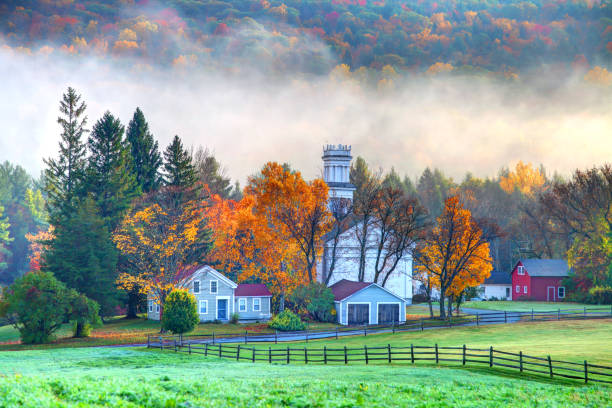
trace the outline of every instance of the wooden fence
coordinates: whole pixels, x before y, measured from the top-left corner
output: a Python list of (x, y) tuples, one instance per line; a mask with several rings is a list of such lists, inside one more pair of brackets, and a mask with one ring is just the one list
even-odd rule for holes
[(258, 342), (275, 343), (291, 341), (304, 341), (352, 336), (382, 333), (393, 333), (415, 331), (423, 331), (427, 329), (460, 327), (519, 322), (562, 320), (574, 320), (612, 318), (612, 306), (584, 308), (566, 310), (539, 311), (513, 312), (485, 312), (477, 314), (466, 314), (444, 320), (434, 320), (425, 318), (389, 325), (337, 326), (333, 328), (285, 332), (273, 331), (249, 331), (229, 333), (218, 333), (191, 335), (148, 335), (147, 344), (158, 343), (165, 340), (172, 341), (176, 340), (181, 344), (188, 342), (195, 343), (216, 342), (248, 344)]
[(612, 367), (585, 362), (579, 363), (552, 359), (551, 356), (543, 357), (531, 356), (522, 352), (516, 353), (499, 350), (492, 347), (486, 348), (451, 347), (410, 345), (409, 347), (385, 346), (373, 347), (365, 345), (361, 347), (333, 347), (311, 348), (305, 347), (259, 348), (242, 345), (202, 343), (194, 344), (190, 342), (182, 343), (175, 341), (165, 340), (159, 343), (150, 344), (149, 347), (178, 352), (231, 359), (241, 361), (292, 364), (328, 364), (375, 363), (392, 364), (425, 362), (438, 364), (445, 363), (494, 367), (501, 367), (522, 373), (531, 373), (537, 375), (545, 375), (551, 378), (559, 378), (582, 381), (586, 383), (592, 382), (612, 384)]

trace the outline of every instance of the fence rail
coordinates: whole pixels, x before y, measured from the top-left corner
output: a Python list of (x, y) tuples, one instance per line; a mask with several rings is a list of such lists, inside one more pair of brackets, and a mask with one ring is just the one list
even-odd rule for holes
[(455, 363), (462, 365), (481, 365), (515, 370), (524, 373), (549, 376), (548, 377), (599, 383), (612, 384), (612, 367), (589, 363), (585, 360), (581, 363), (552, 359), (551, 356), (543, 357), (527, 355), (522, 352), (517, 353), (495, 349), (492, 345), (489, 349), (478, 348), (438, 346), (416, 346), (412, 344), (408, 347), (387, 346), (335, 347), (310, 348), (306, 347), (279, 347), (257, 348), (252, 346), (217, 343), (198, 343), (164, 340), (158, 343), (150, 343), (148, 347), (187, 353), (231, 359), (241, 361), (292, 364), (290, 363), (317, 364), (384, 363), (407, 363), (414, 364), (418, 362)]
[(329, 329), (322, 329), (282, 332), (277, 331), (261, 332), (251, 332), (247, 331), (236, 333), (218, 333), (190, 335), (148, 335), (147, 344), (179, 341), (180, 345), (189, 342), (194, 344), (205, 343), (242, 343), (246, 344), (259, 342), (274, 343), (294, 341), (304, 341), (333, 338), (381, 333), (393, 333), (415, 331), (438, 328), (446, 328), (520, 322), (587, 319), (612, 318), (612, 306), (546, 311), (504, 312), (486, 312), (475, 314), (464, 314), (451, 319), (441, 320), (422, 319), (387, 325), (339, 326)]

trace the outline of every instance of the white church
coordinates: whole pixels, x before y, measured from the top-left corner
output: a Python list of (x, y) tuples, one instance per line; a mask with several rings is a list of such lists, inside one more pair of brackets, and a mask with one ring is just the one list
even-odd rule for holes
[[(351, 161), (351, 147), (344, 145), (326, 145), (323, 150), (324, 180), (328, 184), (330, 204), (333, 199), (347, 199), (352, 201), (355, 188), (350, 182), (349, 177)], [(336, 257), (335, 266), (328, 284), (330, 286), (341, 280), (358, 281), (359, 265), (359, 242), (356, 235), (360, 224), (353, 224), (345, 231), (340, 234), (336, 248)], [(413, 291), (412, 276), (412, 255), (407, 251), (400, 260), (396, 268), (389, 276), (384, 284), (384, 288), (405, 300), (407, 304), (411, 304)], [(365, 282), (374, 282), (376, 256), (375, 245), (377, 229), (373, 228), (368, 236), (364, 277)], [(332, 260), (333, 238), (327, 237), (323, 254), (317, 266), (317, 274), (319, 281), (323, 282), (328, 275)], [(383, 286), (379, 280), (378, 285)]]

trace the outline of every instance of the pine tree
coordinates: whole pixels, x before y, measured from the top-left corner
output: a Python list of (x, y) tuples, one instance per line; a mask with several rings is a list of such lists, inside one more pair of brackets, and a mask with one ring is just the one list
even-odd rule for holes
[(54, 229), (55, 237), (49, 247), (43, 255), (43, 269), (53, 272), (57, 279), (65, 283), (69, 287), (74, 289), (99, 303), (101, 316), (111, 315), (114, 307), (117, 303), (117, 293), (115, 282), (117, 275), (116, 269), (117, 261), (117, 250), (114, 245), (104, 220), (100, 215), (96, 205), (91, 197), (81, 200), (74, 213)]
[(87, 172), (87, 190), (93, 197), (99, 209), (99, 214), (105, 221), (109, 230), (112, 231), (117, 226), (126, 210), (130, 207), (130, 201), (141, 193), (135, 177), (131, 171), (129, 150), (123, 139), (124, 129), (119, 120), (107, 111), (99, 121), (95, 124), (88, 140), (89, 156)]
[(8, 248), (8, 244), (13, 240), (9, 237), (9, 229), (10, 225), (7, 218), (3, 218), (4, 207), (0, 206), (0, 273), (8, 267), (7, 261), (11, 254)]
[(44, 161), (48, 167), (45, 171), (45, 189), (48, 197), (47, 203), (51, 224), (57, 225), (62, 218), (73, 212), (80, 193), (85, 174), (86, 160), (86, 149), (82, 137), (87, 132), (85, 128), (87, 121), (85, 114), (86, 106), (74, 89), (70, 86), (60, 102), (60, 111), (63, 116), (58, 117), (58, 122), (62, 128), (59, 156), (56, 160), (51, 158)]
[(127, 128), (127, 139), (131, 153), (132, 159), (132, 170), (140, 187), (142, 192), (147, 193), (157, 189), (161, 183), (161, 178), (159, 172), (162, 162), (157, 143), (150, 132), (143, 113), (140, 108), (136, 108), (134, 115)]
[(197, 179), (195, 167), (192, 162), (192, 158), (188, 151), (183, 148), (183, 145), (179, 137), (175, 135), (174, 139), (164, 152), (164, 181), (167, 186), (180, 187), (191, 187), (196, 183)]

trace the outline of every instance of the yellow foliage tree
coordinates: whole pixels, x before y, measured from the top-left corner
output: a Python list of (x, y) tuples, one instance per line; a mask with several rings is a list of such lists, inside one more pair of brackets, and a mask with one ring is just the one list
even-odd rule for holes
[(446, 318), (445, 303), (445, 298), (455, 296), (461, 293), (465, 288), (479, 285), (488, 277), (493, 268), (489, 245), (482, 229), (472, 217), (471, 212), (463, 206), (457, 196), (446, 198), (444, 211), (437, 219), (437, 225), (430, 230), (425, 238), (418, 246), (415, 272), (422, 282), (425, 276), (430, 280), (431, 284), (440, 291), (440, 318)]
[(505, 175), (500, 178), (500, 186), (506, 193), (511, 194), (516, 189), (527, 196), (531, 196), (542, 188), (546, 181), (545, 176), (541, 170), (533, 168), (532, 163), (524, 163), (520, 160), (516, 165), (514, 170)]

